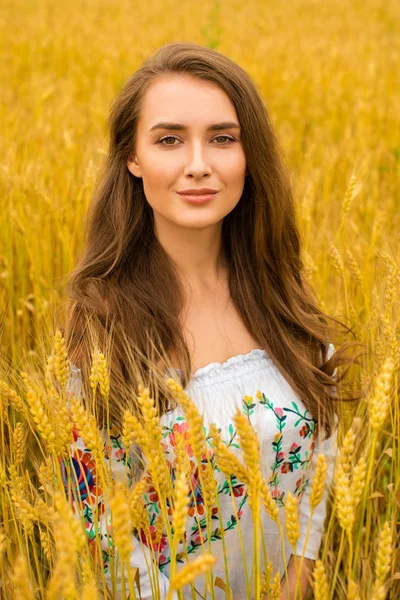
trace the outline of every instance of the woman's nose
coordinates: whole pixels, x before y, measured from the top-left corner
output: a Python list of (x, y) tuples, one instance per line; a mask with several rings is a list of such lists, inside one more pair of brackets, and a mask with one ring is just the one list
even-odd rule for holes
[(211, 173), (212, 169), (210, 162), (210, 158), (206, 147), (200, 142), (192, 145), (188, 152), (188, 159), (185, 168), (185, 174), (202, 175), (205, 173)]

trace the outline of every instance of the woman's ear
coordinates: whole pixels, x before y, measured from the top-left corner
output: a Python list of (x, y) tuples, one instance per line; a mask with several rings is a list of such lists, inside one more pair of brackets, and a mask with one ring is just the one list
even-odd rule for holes
[(135, 176), (139, 178), (143, 177), (142, 176), (140, 167), (134, 155), (129, 155), (127, 161), (127, 167), (130, 172)]

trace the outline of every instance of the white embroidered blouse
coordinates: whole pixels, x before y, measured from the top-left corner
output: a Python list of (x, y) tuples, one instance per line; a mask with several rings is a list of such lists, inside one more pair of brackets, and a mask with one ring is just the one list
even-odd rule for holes
[[(222, 363), (212, 363), (196, 370), (185, 390), (204, 417), (205, 434), (209, 436), (209, 424), (215, 423), (224, 442), (242, 460), (232, 418), (238, 406), (254, 426), (260, 441), (263, 474), (280, 513), (279, 518), (285, 533), (284, 512), (285, 497), (289, 491), (299, 500), (300, 537), (294, 551), (285, 535), (283, 541), (286, 564), (292, 554), (302, 555), (303, 550), (306, 558), (317, 559), (323, 533), (327, 498), (332, 478), (337, 445), (337, 423), (331, 438), (323, 441), (318, 424), (263, 349), (254, 349), (247, 354), (235, 356)], [(177, 561), (183, 563), (202, 554), (202, 537), (204, 548), (218, 558), (213, 569), (213, 577), (219, 577), (230, 586), (235, 600), (249, 598), (245, 581), (252, 582), (253, 524), (245, 484), (233, 475), (230, 481), (215, 467), (215, 478), (218, 484), (218, 496), (213, 511), (211, 532), (205, 525), (205, 509), (197, 468), (188, 442), (186, 446), (192, 468), (191, 479), (193, 490), (190, 501), (185, 544), (180, 544)], [(95, 465), (91, 454), (80, 437), (75, 433), (74, 462), (89, 540), (95, 536), (92, 512), (94, 498), (104, 515), (100, 523), (106, 579), (110, 584), (107, 526), (110, 511), (102, 505), (102, 497), (96, 489)], [(261, 557), (272, 562), (274, 575), (279, 570), (281, 578), (284, 573), (282, 543), (277, 525), (263, 509), (261, 513), (262, 530), (267, 557), (260, 546)], [(317, 452), (323, 452), (328, 458), (328, 478), (322, 500), (313, 513), (307, 542), (307, 528), (310, 515), (309, 498)], [(184, 435), (188, 426), (180, 407), (166, 413), (161, 419), (165, 455), (172, 468), (176, 431)], [(111, 447), (105, 442), (105, 460), (111, 460), (114, 480), (122, 480), (126, 466), (131, 467), (131, 454), (125, 452), (119, 431), (113, 430), (111, 437)], [(136, 540), (130, 561), (132, 567), (139, 566), (141, 594), (143, 600), (152, 599), (152, 577), (147, 566), (151, 560), (145, 544)], [(164, 533), (157, 547), (158, 562), (153, 570), (158, 577), (160, 597), (164, 598), (167, 593), (170, 557), (167, 537)], [(149, 486), (143, 500), (153, 529), (160, 511), (159, 500), (155, 489)], [(80, 372), (71, 362), (71, 376), (67, 385), (67, 397), (82, 395)], [(195, 581), (195, 586), (202, 596), (209, 598), (204, 589), (204, 576)], [(121, 598), (121, 577), (117, 572), (117, 586), (112, 597)], [(183, 598), (193, 598), (190, 585), (183, 588)], [(215, 588), (215, 599), (225, 598), (225, 591)], [(328, 358), (333, 354), (334, 346), (329, 344)], [(224, 545), (228, 568), (224, 564)], [(212, 452), (212, 442), (210, 437), (207, 442)], [(263, 559), (260, 566), (265, 570), (265, 564)]]

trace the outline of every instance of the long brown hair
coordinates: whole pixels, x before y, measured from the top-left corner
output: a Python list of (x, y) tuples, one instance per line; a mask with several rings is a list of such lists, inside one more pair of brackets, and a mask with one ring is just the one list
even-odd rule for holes
[[(112, 331), (112, 342), (106, 351), (111, 369), (111, 407), (116, 421), (120, 422), (123, 403), (122, 385), (129, 389), (139, 379), (149, 385), (150, 359), (161, 356), (168, 367), (168, 356), (175, 355), (183, 372), (182, 382), (185, 387), (192, 371), (191, 358), (179, 319), (185, 299), (181, 282), (172, 262), (156, 238), (153, 226), (153, 212), (144, 194), (142, 179), (131, 174), (127, 167), (127, 157), (135, 148), (137, 124), (145, 92), (154, 79), (164, 74), (184, 74), (215, 83), (228, 95), (236, 110), (242, 131), (242, 139), (248, 170), (241, 199), (223, 221), (222, 243), (229, 265), (229, 286), (231, 297), (247, 329), (269, 356), (329, 436), (332, 432), (335, 402), (338, 398), (337, 387), (358, 357), (346, 356), (346, 349), (358, 343), (345, 341), (327, 361), (328, 344), (332, 342), (333, 328), (328, 326), (328, 319), (352, 333), (346, 325), (322, 312), (305, 277), (301, 257), (301, 248), (289, 171), (265, 106), (255, 84), (245, 71), (226, 56), (206, 47), (186, 42), (166, 44), (152, 54), (125, 84), (112, 105), (108, 122), (110, 137), (108, 154), (88, 212), (85, 249), (67, 283), (67, 296), (70, 300), (64, 331), (72, 363), (82, 370), (84, 385), (90, 368), (90, 347), (105, 344)], [(168, 408), (170, 400), (159, 379), (157, 401), (161, 415)], [(88, 332), (89, 321), (98, 333), (96, 341)], [(332, 377), (337, 366), (345, 367), (336, 378)], [(347, 401), (360, 398), (349, 395)]]

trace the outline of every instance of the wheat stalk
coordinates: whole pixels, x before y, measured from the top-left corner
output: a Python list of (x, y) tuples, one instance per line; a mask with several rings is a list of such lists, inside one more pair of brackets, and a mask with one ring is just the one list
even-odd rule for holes
[(12, 437), (13, 441), (14, 462), (16, 465), (20, 465), (24, 462), (26, 447), (26, 431), (22, 422), (18, 422), (15, 427), (13, 431)]
[(384, 524), (379, 533), (378, 540), (378, 547), (375, 564), (375, 574), (376, 580), (380, 585), (384, 584), (386, 577), (389, 572), (390, 568), (393, 549), (393, 545), (391, 529), (391, 523), (387, 520)]
[(360, 589), (359, 584), (354, 581), (354, 580), (350, 579), (348, 582), (347, 593), (347, 600), (361, 600)]
[(2, 402), (2, 406), (3, 414), (6, 419), (7, 415), (7, 409), (9, 404), (17, 411), (27, 419), (29, 418), (28, 412), (25, 404), (20, 396), (4, 381), (0, 379), (0, 397)]
[(342, 259), (340, 254), (336, 247), (332, 244), (331, 243), (330, 250), (330, 254), (335, 269), (340, 276), (344, 276), (344, 268)]
[(67, 348), (64, 338), (61, 332), (58, 329), (54, 337), (54, 350), (53, 359), (50, 364), (52, 366), (54, 374), (57, 380), (60, 384), (63, 390), (65, 389), (65, 386), (68, 381), (70, 375), (70, 371)]
[(10, 465), (9, 468), (9, 483), (8, 481), (10, 497), (15, 511), (27, 533), (29, 535), (33, 533), (33, 522), (37, 520), (38, 516), (37, 512), (30, 502), (26, 499), (25, 488), (25, 483), (23, 477), (18, 474), (17, 469), (14, 465)]
[(168, 597), (170, 599), (172, 590), (178, 590), (192, 582), (198, 577), (209, 570), (215, 563), (216, 559), (214, 556), (206, 553), (196, 559), (184, 565), (180, 572), (173, 577), (170, 582), (170, 587)]
[(245, 463), (248, 471), (249, 491), (249, 502), (251, 509), (256, 508), (262, 486), (262, 478), (260, 466), (260, 450), (259, 441), (253, 427), (239, 408), (232, 418), (238, 434), (240, 446), (242, 450)]
[(75, 582), (75, 575), (76, 563), (79, 551), (83, 549), (86, 543), (86, 537), (82, 529), (82, 525), (81, 521), (74, 518), (70, 505), (67, 502), (64, 494), (57, 492), (54, 496), (54, 504), (57, 512), (54, 521), (54, 528), (57, 533), (56, 540), (56, 562), (48, 588), (47, 596), (46, 600), (57, 600), (61, 597), (77, 599), (77, 592)]
[(185, 470), (183, 466), (178, 466), (176, 476), (174, 488), (175, 493), (174, 512), (173, 510), (172, 525), (175, 544), (178, 544), (182, 537), (185, 531), (186, 521), (188, 512), (189, 488), (186, 478)]
[(324, 453), (319, 453), (317, 458), (315, 472), (314, 480), (312, 486), (310, 494), (310, 508), (311, 512), (314, 512), (316, 508), (321, 501), (325, 486), (326, 479), (327, 475), (328, 466), (326, 457)]
[(180, 384), (171, 378), (167, 378), (167, 384), (172, 391), (178, 403), (182, 408), (189, 426), (189, 438), (194, 455), (199, 465), (206, 454), (206, 442), (204, 432), (204, 420), (193, 401), (188, 397), (181, 384)]
[(29, 376), (25, 372), (21, 372), (21, 376), (27, 386), (29, 386), (26, 394), (26, 398), (29, 409), (36, 426), (36, 428), (43, 440), (47, 443), (50, 453), (56, 453), (57, 449), (57, 443), (56, 436), (53, 425), (50, 421), (49, 417), (45, 408), (43, 398)]
[(146, 476), (144, 474), (141, 479), (136, 483), (130, 494), (128, 502), (129, 502), (130, 514), (133, 528), (138, 529), (142, 529), (148, 532), (149, 530), (149, 523), (148, 514), (144, 506), (143, 499), (147, 486)]
[(354, 505), (353, 498), (349, 495), (350, 485), (349, 477), (345, 473), (342, 465), (338, 463), (335, 468), (334, 481), (334, 489), (337, 502), (336, 507), (338, 519), (341, 526), (347, 533), (350, 537), (355, 519)]
[(235, 475), (240, 481), (248, 485), (251, 482), (244, 466), (240, 462), (238, 458), (226, 447), (222, 441), (215, 424), (211, 423), (209, 431), (213, 442), (213, 449), (218, 468), (228, 477), (231, 475)]
[(6, 540), (6, 535), (2, 526), (0, 526), (0, 567), (2, 567), (3, 562), (3, 558), (7, 547)]
[(291, 494), (289, 491), (285, 500), (285, 510), (286, 518), (285, 522), (287, 534), (288, 539), (294, 548), (300, 536), (300, 528), (298, 518), (298, 499)]
[(109, 398), (110, 386), (109, 372), (106, 359), (103, 353), (102, 354), (97, 348), (93, 353), (92, 358), (92, 362), (89, 376), (89, 380), (91, 388), (95, 395), (98, 385), (100, 389), (100, 392), (107, 402)]
[(94, 415), (90, 415), (85, 409), (79, 399), (74, 396), (70, 397), (70, 407), (72, 418), (78, 430), (88, 449), (93, 452), (99, 470), (103, 464), (104, 455), (103, 450), (104, 443), (100, 435)]
[(329, 600), (329, 589), (328, 582), (323, 562), (317, 558), (313, 572), (313, 581), (312, 581), (314, 592), (315, 600)]
[(281, 573), (277, 572), (274, 577), (270, 586), (269, 596), (270, 600), (280, 600), (281, 596), (281, 589), (280, 574)]
[(364, 490), (367, 466), (365, 455), (361, 455), (357, 463), (353, 469), (353, 474), (351, 484), (350, 495), (353, 501), (353, 511), (355, 512), (362, 496)]
[(149, 448), (148, 439), (145, 431), (142, 425), (136, 416), (134, 415), (127, 409), (124, 413), (123, 419), (122, 430), (122, 441), (127, 452), (129, 450), (133, 443), (137, 443), (141, 446), (145, 453), (149, 453)]
[(116, 487), (114, 492), (109, 502), (112, 516), (112, 527), (113, 537), (119, 553), (127, 561), (130, 553), (133, 549), (132, 530), (132, 525), (130, 511), (130, 507), (126, 496), (120, 487)]
[(389, 410), (390, 398), (390, 394), (392, 383), (395, 366), (391, 357), (387, 357), (380, 372), (376, 378), (374, 392), (370, 400), (369, 409), (369, 421), (372, 428), (376, 432), (380, 431), (386, 419)]
[(16, 559), (14, 565), (13, 573), (11, 579), (12, 584), (14, 589), (13, 600), (34, 600), (35, 597), (31, 586), (29, 573), (27, 561), (23, 555), (19, 554)]

